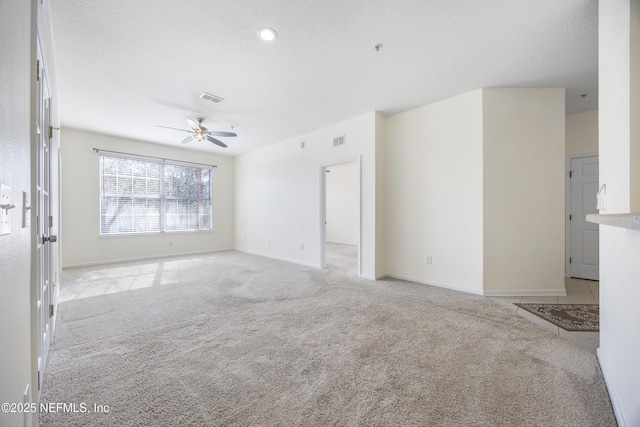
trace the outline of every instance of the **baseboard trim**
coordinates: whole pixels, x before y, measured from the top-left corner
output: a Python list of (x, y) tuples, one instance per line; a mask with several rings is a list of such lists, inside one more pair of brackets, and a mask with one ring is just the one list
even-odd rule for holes
[(359, 276), (360, 278), (372, 281), (375, 281), (381, 279), (385, 277), (385, 275), (374, 276), (370, 275), (360, 274)]
[(613, 409), (615, 417), (619, 427), (627, 427), (617, 396), (614, 389), (604, 356), (600, 348), (598, 348), (596, 352), (598, 362), (602, 372), (605, 383)]
[(91, 266), (115, 264), (127, 262), (132, 262), (150, 260), (165, 258), (170, 258), (186, 256), (199, 255), (218, 252), (233, 251), (233, 248), (228, 248), (224, 249), (208, 250), (204, 251), (188, 252), (175, 253), (160, 255), (156, 255), (140, 257), (126, 258), (110, 260), (105, 260), (93, 261), (82, 263), (77, 263), (62, 265), (62, 269), (71, 268), (87, 267)]
[(406, 276), (399, 275), (393, 274), (386, 274), (380, 277), (382, 278), (385, 277), (396, 279), (409, 281), (431, 286), (434, 286), (447, 289), (478, 295), (482, 295), (482, 291), (463, 287), (455, 285), (433, 281), (427, 281)]
[(317, 269), (320, 269), (319, 265), (293, 259), (282, 257), (267, 254), (240, 249), (236, 248), (236, 251), (248, 254), (276, 260), (285, 262), (299, 265)]
[(358, 243), (341, 242), (335, 241), (331, 241), (327, 240), (326, 243), (337, 244), (337, 245), (354, 246), (358, 246)]
[(503, 296), (507, 297), (512, 296), (518, 297), (533, 296), (566, 296), (566, 290), (557, 290), (543, 289), (541, 290), (499, 290), (483, 291), (482, 295), (490, 297)]

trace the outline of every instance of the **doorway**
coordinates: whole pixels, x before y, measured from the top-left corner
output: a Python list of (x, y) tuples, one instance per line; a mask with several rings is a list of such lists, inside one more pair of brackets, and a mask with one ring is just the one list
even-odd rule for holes
[(321, 166), (320, 171), (321, 175), (320, 232), (320, 267), (341, 269), (348, 273), (351, 272), (359, 277), (361, 273), (360, 259), (361, 237), (361, 201), (360, 158), (353, 160), (347, 160)]
[(599, 280), (599, 230), (598, 225), (586, 221), (586, 214), (597, 214), (597, 195), (599, 187), (599, 159), (597, 155), (586, 155), (582, 156), (571, 156), (568, 160), (568, 182), (567, 203), (568, 209), (567, 228), (568, 232), (567, 245), (567, 271), (569, 277), (593, 280)]

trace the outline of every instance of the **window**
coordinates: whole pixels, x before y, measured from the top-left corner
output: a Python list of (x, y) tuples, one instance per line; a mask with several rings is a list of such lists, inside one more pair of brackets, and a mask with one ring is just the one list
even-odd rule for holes
[(112, 235), (182, 231), (211, 230), (211, 169), (174, 164), (100, 155), (100, 235)]

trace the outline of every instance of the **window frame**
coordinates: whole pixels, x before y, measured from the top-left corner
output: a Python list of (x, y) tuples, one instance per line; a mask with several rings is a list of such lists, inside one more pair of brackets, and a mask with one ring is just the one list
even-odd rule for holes
[[(118, 238), (134, 236), (145, 236), (186, 233), (213, 233), (213, 170), (214, 166), (163, 159), (157, 159), (149, 157), (107, 152), (99, 152), (98, 168), (99, 180), (99, 204), (98, 233), (100, 238)], [(128, 160), (158, 165), (159, 169), (158, 177), (159, 191), (158, 199), (159, 203), (159, 231), (139, 231), (107, 233), (103, 232), (103, 202), (105, 198), (104, 187), (104, 170), (103, 161), (104, 157), (119, 160)], [(208, 199), (185, 196), (166, 196), (166, 175), (165, 170), (166, 166), (194, 169), (200, 169), (208, 172)], [(166, 203), (168, 198), (178, 201), (187, 199), (187, 203), (195, 201), (204, 201), (208, 206), (203, 214), (198, 214), (198, 221), (203, 215), (208, 217), (207, 229), (173, 229), (167, 230), (167, 219)], [(119, 198), (128, 196), (116, 193), (114, 197)], [(127, 197), (135, 198), (133, 193)], [(148, 197), (147, 193), (140, 197)], [(134, 216), (131, 213), (132, 221)]]

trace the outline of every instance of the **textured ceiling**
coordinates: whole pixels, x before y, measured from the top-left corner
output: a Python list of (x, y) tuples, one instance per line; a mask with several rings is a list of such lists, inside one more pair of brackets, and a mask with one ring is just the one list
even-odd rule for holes
[[(223, 149), (211, 144), (194, 142), (183, 147), (237, 155), (371, 111), (392, 114), (484, 87), (567, 87), (567, 114), (597, 108), (597, 0), (236, 0), (49, 0), (58, 83), (61, 125), (152, 142), (178, 145), (186, 134), (153, 126), (158, 125), (186, 128), (185, 118), (204, 117), (209, 128), (236, 131), (239, 137), (223, 139), (230, 147)], [(266, 26), (274, 28), (279, 36), (275, 42), (263, 43), (257, 36), (257, 30)], [(223, 98), (218, 105), (197, 98), (203, 90)]]

